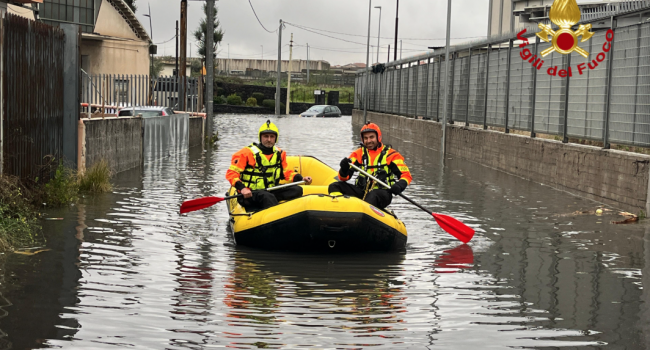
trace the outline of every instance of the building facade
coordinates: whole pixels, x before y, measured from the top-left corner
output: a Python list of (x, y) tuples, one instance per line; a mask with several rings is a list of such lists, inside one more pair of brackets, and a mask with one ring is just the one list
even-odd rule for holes
[[(489, 7), (488, 32), (488, 36), (497, 35), (502, 35), (515, 32), (524, 27), (530, 25), (536, 26), (536, 23), (550, 24), (549, 15), (549, 11), (555, 0), (490, 0)], [(623, 13), (627, 11), (634, 12), (641, 8), (650, 6), (650, 1), (644, 0), (614, 0), (592, 1), (582, 1), (578, 0), (578, 5), (581, 11), (583, 21), (588, 21), (613, 15)], [(597, 23), (593, 26), (605, 25), (609, 25), (609, 22), (603, 20), (601, 24)]]
[(78, 24), (82, 30), (81, 57), (81, 68), (90, 75), (104, 74), (149, 75), (150, 59), (149, 51), (152, 43), (149, 35), (128, 6), (123, 0), (43, 0), (39, 7), (39, 17), (45, 23), (56, 26), (61, 23), (71, 23)]

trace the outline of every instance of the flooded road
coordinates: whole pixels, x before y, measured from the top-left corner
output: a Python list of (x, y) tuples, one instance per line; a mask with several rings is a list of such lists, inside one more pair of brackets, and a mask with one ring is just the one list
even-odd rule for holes
[[(144, 169), (120, 173), (114, 180), (114, 193), (84, 198), (78, 205), (46, 213), (64, 220), (42, 222), (51, 250), (31, 256), (13, 254), (5, 257), (0, 277), (0, 349), (47, 347), (70, 349), (102, 349), (305, 348), (358, 349), (579, 348), (644, 349), (650, 347), (650, 291), (646, 265), (650, 266), (649, 224), (613, 225), (609, 222), (623, 218), (607, 212), (602, 217), (581, 211), (593, 211), (599, 204), (458, 159), (450, 159), (442, 172), (438, 153), (395, 140), (385, 139), (404, 155), (415, 179), (405, 194), (434, 211), (454, 216), (478, 231), (469, 245), (464, 245), (439, 228), (431, 217), (399, 198), (390, 206), (405, 223), (409, 233), (407, 248), (403, 253), (319, 255), (258, 251), (234, 246), (227, 230), (228, 214), (224, 203), (184, 216), (177, 214), (181, 201), (211, 195), (222, 196), (229, 187), (224, 177), (232, 153), (256, 140), (257, 130), (267, 117), (230, 115), (217, 118), (218, 146), (205, 152), (199, 148), (145, 164)], [(349, 118), (321, 119), (291, 117), (271, 118), (281, 130), (278, 145), (291, 154), (313, 155), (334, 167), (360, 142)]]

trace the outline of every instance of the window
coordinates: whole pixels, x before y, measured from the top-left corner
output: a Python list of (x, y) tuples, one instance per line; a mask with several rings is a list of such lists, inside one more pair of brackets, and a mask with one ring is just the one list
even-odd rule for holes
[(62, 22), (74, 23), (81, 25), (82, 31), (89, 33), (93, 32), (94, 24), (94, 4), (95, 0), (46, 0), (38, 6), (43, 22), (55, 26)]

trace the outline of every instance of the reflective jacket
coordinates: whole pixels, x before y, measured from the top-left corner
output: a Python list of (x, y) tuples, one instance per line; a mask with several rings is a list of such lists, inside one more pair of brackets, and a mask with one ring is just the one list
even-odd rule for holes
[[(408, 185), (413, 180), (409, 169), (404, 162), (404, 157), (398, 152), (387, 145), (380, 144), (375, 150), (369, 150), (364, 147), (355, 150), (349, 157), (352, 163), (391, 186), (399, 180), (404, 180)], [(365, 190), (367, 185), (368, 177), (360, 173), (355, 183), (356, 186)], [(351, 178), (354, 171), (352, 168), (347, 176), (339, 175), (340, 180), (345, 181)], [(372, 186), (367, 190), (385, 188), (381, 185), (377, 184), (373, 182)]]
[[(281, 180), (292, 181), (297, 174), (291, 169), (284, 171), (288, 167), (286, 159), (286, 152), (274, 146), (272, 154), (266, 155), (258, 148), (256, 144), (252, 144), (237, 152), (232, 157), (230, 168), (226, 173), (226, 177), (232, 186), (237, 187), (247, 187), (253, 190), (257, 190), (277, 186)], [(243, 185), (236, 185), (240, 180)]]

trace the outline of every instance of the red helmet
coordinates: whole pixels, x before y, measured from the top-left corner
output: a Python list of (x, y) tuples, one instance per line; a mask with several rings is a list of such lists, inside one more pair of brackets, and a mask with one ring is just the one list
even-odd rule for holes
[(382, 140), (382, 134), (380, 129), (378, 125), (375, 124), (370, 122), (367, 122), (366, 124), (362, 126), (360, 133), (362, 138), (363, 138), (363, 134), (367, 132), (375, 132), (378, 140), (381, 144)]

